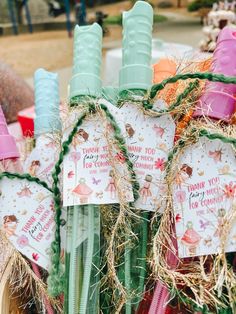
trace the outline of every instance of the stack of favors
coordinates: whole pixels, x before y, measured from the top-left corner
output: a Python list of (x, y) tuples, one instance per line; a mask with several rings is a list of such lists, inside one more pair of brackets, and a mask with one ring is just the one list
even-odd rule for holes
[(34, 74), (35, 92), (34, 148), (25, 157), (19, 153), (14, 138), (10, 135), (4, 115), (0, 109), (0, 313), (94, 314), (99, 313), (151, 314), (184, 313), (236, 313), (236, 129), (235, 125), (236, 65), (236, 30), (226, 26), (219, 34), (213, 57), (193, 64), (188, 60), (188, 67), (180, 66), (177, 61), (166, 59), (151, 67), (153, 12), (151, 5), (143, 1), (137, 1), (131, 10), (123, 13), (123, 59), (119, 77), (119, 87), (102, 86), (101, 74), (102, 56), (102, 28), (96, 24), (74, 28), (74, 48), (73, 71), (69, 86), (68, 103), (60, 106), (58, 75), (39, 68)]

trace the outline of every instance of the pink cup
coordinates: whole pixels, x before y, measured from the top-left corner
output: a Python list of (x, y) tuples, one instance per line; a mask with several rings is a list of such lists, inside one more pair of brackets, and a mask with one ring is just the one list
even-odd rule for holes
[[(199, 101), (199, 105), (194, 114), (194, 116), (207, 116), (211, 118), (216, 119), (222, 120), (228, 122), (234, 113), (235, 111), (236, 97), (235, 99), (236, 91), (236, 84), (227, 84), (215, 82), (210, 82), (206, 84), (206, 88), (204, 93)], [(217, 42), (217, 46), (214, 52), (213, 59), (212, 68), (212, 72), (216, 74), (223, 74), (227, 76), (236, 76), (236, 29), (225, 27), (220, 33)]]
[(0, 105), (0, 160), (7, 159), (16, 158), (20, 157), (16, 144), (14, 137), (11, 135), (9, 133), (5, 117), (1, 107)]

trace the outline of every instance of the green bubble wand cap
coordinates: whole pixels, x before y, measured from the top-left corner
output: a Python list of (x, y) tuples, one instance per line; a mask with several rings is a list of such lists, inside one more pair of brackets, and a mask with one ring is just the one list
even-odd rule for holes
[(69, 87), (69, 98), (71, 99), (76, 96), (88, 96), (97, 97), (101, 95), (102, 87), (102, 82), (100, 76), (101, 72), (102, 50), (102, 28), (96, 23), (88, 26), (81, 26), (76, 25), (74, 31), (74, 53), (73, 68), (73, 72)]
[(119, 88), (120, 92), (127, 90), (139, 90), (137, 89), (145, 90), (149, 89), (152, 83), (153, 71), (151, 65), (152, 41), (153, 12), (152, 6), (144, 1), (137, 1), (131, 10), (123, 13), (123, 37), (122, 60), (122, 66), (119, 77)]
[(34, 132), (36, 137), (42, 134), (48, 133), (59, 132), (61, 131), (61, 124), (59, 108), (60, 101), (59, 94), (59, 87), (58, 74), (46, 71), (46, 70), (41, 68), (36, 70), (34, 76), (34, 81), (35, 91), (34, 89), (35, 97), (35, 107), (36, 117), (34, 123)]

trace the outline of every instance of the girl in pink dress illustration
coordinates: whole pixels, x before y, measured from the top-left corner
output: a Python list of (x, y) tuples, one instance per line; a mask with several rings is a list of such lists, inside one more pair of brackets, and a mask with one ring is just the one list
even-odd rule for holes
[(109, 178), (109, 182), (105, 190), (106, 192), (110, 192), (110, 195), (111, 199), (115, 199), (116, 197), (116, 188), (114, 176), (114, 171), (112, 170), (110, 170), (109, 174), (110, 180)]
[(150, 175), (146, 175), (144, 181), (145, 179), (145, 182), (143, 186), (140, 190), (140, 194), (142, 203), (144, 206), (147, 202), (147, 199), (151, 197), (152, 195), (150, 188), (152, 180), (152, 176)]

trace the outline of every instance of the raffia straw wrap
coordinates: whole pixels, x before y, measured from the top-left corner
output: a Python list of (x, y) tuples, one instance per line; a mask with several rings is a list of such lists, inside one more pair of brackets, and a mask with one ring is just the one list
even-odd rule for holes
[[(42, 280), (38, 278), (31, 268), (29, 263), (13, 246), (8, 240), (0, 230), (1, 259), (4, 251), (6, 253), (4, 259), (5, 265), (4, 269), (3, 267), (4, 263), (0, 263), (1, 267), (0, 294), (0, 313), (5, 314), (10, 313), (10, 309), (14, 306), (17, 307), (17, 301), (19, 298), (19, 302), (22, 309), (27, 308), (27, 304), (28, 303), (24, 304), (24, 300), (41, 304), (43, 298), (47, 297), (52, 305), (55, 309), (57, 314), (62, 313), (62, 310), (60, 302), (50, 297), (47, 292), (47, 288), (45, 284)], [(32, 300), (28, 297), (31, 296)]]
[[(175, 144), (174, 153), (167, 166), (167, 173), (166, 178), (168, 186), (168, 200), (166, 209), (161, 219), (160, 226), (153, 240), (153, 254), (150, 262), (153, 270), (153, 276), (162, 280), (167, 284), (174, 295), (177, 295), (179, 291), (199, 306), (207, 305), (211, 308), (216, 310), (217, 307), (225, 308), (229, 305), (235, 312), (236, 293), (235, 295), (236, 279), (236, 275), (233, 271), (232, 267), (228, 264), (224, 250), (225, 244), (231, 227), (236, 221), (236, 203), (232, 205), (232, 208), (226, 216), (222, 234), (220, 238), (221, 244), (221, 252), (217, 255), (191, 259), (191, 261), (183, 262), (180, 259), (175, 269), (169, 269), (166, 263), (166, 254), (168, 250), (175, 252), (170, 234), (174, 233), (173, 227), (174, 223), (174, 215), (172, 193), (172, 187), (179, 162), (179, 158), (185, 149), (198, 141), (201, 130), (207, 130), (209, 134), (219, 134), (219, 137), (226, 138), (236, 139), (236, 129), (234, 125), (223, 125), (212, 121), (204, 117), (203, 119), (194, 121), (191, 124), (182, 134), (181, 140)], [(235, 146), (232, 146), (235, 152)]]

